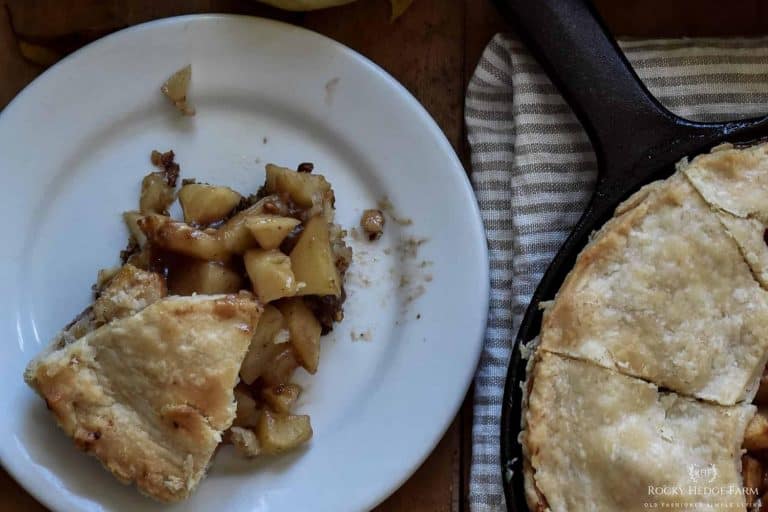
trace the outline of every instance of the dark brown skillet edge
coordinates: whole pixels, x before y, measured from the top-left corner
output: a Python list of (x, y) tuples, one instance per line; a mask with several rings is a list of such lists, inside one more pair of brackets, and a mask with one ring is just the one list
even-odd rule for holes
[(527, 511), (523, 486), (522, 449), (517, 440), (520, 429), (522, 394), (521, 384), (525, 382), (525, 361), (521, 356), (520, 346), (538, 336), (541, 323), (540, 302), (552, 299), (593, 231), (610, 218), (616, 206), (643, 185), (674, 173), (674, 164), (684, 157), (699, 154), (722, 142), (747, 143), (768, 136), (768, 117), (724, 123), (699, 123), (680, 118), (666, 110), (650, 93), (636, 75), (588, 0), (494, 0), (566, 100), (587, 132), (597, 157), (598, 174), (595, 192), (586, 211), (558, 252), (534, 293), (520, 326), (509, 365), (502, 408), (500, 437), (502, 477), (508, 511)]

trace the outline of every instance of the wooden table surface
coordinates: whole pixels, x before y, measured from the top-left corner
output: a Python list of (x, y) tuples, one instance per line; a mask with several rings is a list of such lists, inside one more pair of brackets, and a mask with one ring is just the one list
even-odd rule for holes
[[(351, 47), (379, 64), (409, 89), (435, 118), (467, 165), (468, 158), (463, 132), (463, 91), (483, 48), (490, 38), (505, 27), (488, 0), (414, 0), (413, 6), (397, 22), (389, 23), (388, 0), (362, 0), (344, 7), (304, 14), (282, 12), (248, 0), (0, 0), (0, 109), (44, 69), (68, 53), (112, 31), (153, 19), (189, 13), (212, 12), (244, 13), (281, 19), (325, 34)], [(731, 0), (725, 9), (721, 0), (596, 0), (597, 6), (615, 34), (643, 37), (761, 35), (768, 34), (768, 3), (757, 0)], [(468, 474), (470, 458), (471, 404), (467, 398), (461, 411), (431, 456), (403, 486), (376, 510), (383, 511), (430, 512), (467, 511)], [(42, 507), (0, 469), (0, 511), (43, 511)]]

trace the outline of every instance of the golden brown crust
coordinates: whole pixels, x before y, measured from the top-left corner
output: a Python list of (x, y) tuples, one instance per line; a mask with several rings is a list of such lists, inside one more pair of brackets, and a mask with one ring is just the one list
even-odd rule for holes
[(115, 319), (124, 318), (142, 310), (147, 306), (159, 300), (167, 294), (167, 290), (164, 279), (159, 274), (142, 270), (130, 264), (127, 264), (120, 268), (99, 293), (92, 307), (96, 326), (105, 324)]
[(639, 200), (631, 199), (620, 215), (608, 222), (581, 253), (551, 307), (545, 311), (542, 330), (542, 347), (549, 351), (594, 362), (602, 366), (645, 379), (685, 395), (713, 401), (727, 405), (750, 399), (768, 356), (768, 295), (755, 281), (737, 246), (707, 205), (683, 176), (678, 174), (666, 181), (643, 189)]
[(44, 355), (30, 363), (24, 378), (46, 401), (60, 425), (81, 449), (97, 457), (122, 482), (135, 482), (141, 491), (161, 501), (177, 501), (186, 497), (201, 479), (223, 431), (230, 426), (235, 415), (233, 391), (240, 366), (261, 311), (260, 305), (249, 296), (221, 296), (168, 297), (152, 304), (137, 314), (113, 321), (63, 348)]
[(768, 247), (766, 231), (768, 227), (768, 144), (761, 144), (747, 149), (736, 149), (728, 145), (723, 145), (715, 149), (712, 153), (698, 156), (689, 164), (681, 164), (680, 167), (693, 185), (711, 207), (718, 211), (718, 216), (729, 233), (738, 244), (745, 259), (750, 266), (756, 278), (764, 288), (768, 288)]
[(164, 279), (157, 273), (142, 270), (130, 264), (125, 264), (103, 282), (101, 278), (103, 274), (111, 273), (113, 271), (103, 271), (99, 273), (99, 279), (96, 301), (82, 312), (54, 338), (46, 350), (50, 352), (76, 340), (99, 327), (115, 319), (133, 315), (166, 295), (167, 291)]
[(535, 480), (534, 471), (529, 460), (526, 458), (523, 462), (524, 485), (526, 501), (530, 512), (545, 512), (549, 510), (546, 500), (536, 485)]
[(753, 217), (768, 225), (768, 142), (747, 148), (738, 149), (728, 145), (721, 145), (710, 153), (697, 156), (688, 164), (683, 163), (679, 167), (699, 192), (710, 205), (741, 218)]
[[(745, 510), (745, 499), (741, 493), (690, 494), (693, 487), (742, 489), (740, 449), (759, 437), (759, 422), (752, 421), (747, 440), (744, 431), (756, 408), (742, 404), (752, 399), (768, 353), (768, 223), (768, 143), (742, 150), (725, 145), (680, 165), (677, 175), (644, 187), (617, 208), (615, 216), (593, 235), (555, 298), (545, 309), (540, 346), (528, 375), (529, 389), (520, 439), (523, 445), (526, 498), (532, 510), (586, 510), (629, 511), (653, 508), (691, 508), (693, 504)], [(650, 493), (650, 488), (682, 489), (681, 494)], [(658, 385), (680, 393), (659, 392)], [(713, 405), (696, 398), (724, 404)]]
[[(526, 412), (528, 431), (523, 437), (534, 474), (527, 473), (529, 496), (533, 506), (541, 506), (536, 492), (537, 488), (551, 510), (556, 512), (590, 510), (629, 512), (647, 510), (647, 503), (657, 504), (656, 508), (679, 508), (684, 504), (704, 503), (734, 510), (744, 510), (744, 496), (737, 494), (708, 494), (689, 491), (690, 484), (718, 488), (741, 488), (740, 447), (745, 428), (755, 409), (752, 405), (718, 406), (659, 391), (656, 386), (589, 363), (539, 351), (534, 369), (534, 382)], [(649, 492), (649, 488), (680, 487), (685, 491), (675, 495)], [(707, 470), (706, 480), (692, 481), (691, 470)]]

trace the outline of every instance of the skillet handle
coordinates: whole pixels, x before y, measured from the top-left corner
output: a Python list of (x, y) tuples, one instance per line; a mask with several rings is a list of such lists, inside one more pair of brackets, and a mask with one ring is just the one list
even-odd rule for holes
[(677, 125), (678, 118), (663, 107), (652, 95), (638, 77), (588, 0), (495, 0), (499, 7), (516, 28), (519, 34), (573, 110), (589, 135), (599, 159), (603, 157), (612, 168), (617, 156), (625, 162), (635, 149), (657, 146)]
[(636, 74), (602, 21), (589, 0), (494, 0), (501, 11), (515, 27), (520, 36), (569, 104), (589, 136), (597, 157), (599, 171), (595, 194), (590, 209), (592, 220), (605, 216), (631, 191), (654, 178), (653, 171), (673, 165), (685, 156), (700, 153), (723, 141), (743, 141), (768, 134), (768, 117), (724, 123), (698, 123), (681, 118), (670, 112), (655, 99)]

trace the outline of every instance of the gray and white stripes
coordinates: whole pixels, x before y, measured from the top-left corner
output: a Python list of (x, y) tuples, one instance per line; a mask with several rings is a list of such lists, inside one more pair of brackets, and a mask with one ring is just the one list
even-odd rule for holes
[[(499, 464), (499, 419), (507, 363), (520, 318), (543, 272), (585, 207), (595, 181), (596, 165), (590, 143), (574, 115), (524, 47), (512, 37), (498, 34), (487, 46), (467, 90), (465, 114), (472, 157), (472, 178), (487, 231), (491, 271), (490, 313), (484, 349), (475, 382), (472, 467), (469, 500), (473, 512), (505, 510)], [(702, 39), (623, 41), (621, 45), (641, 78), (662, 103), (681, 116), (704, 121), (725, 120), (768, 113), (768, 38), (752, 39)]]

